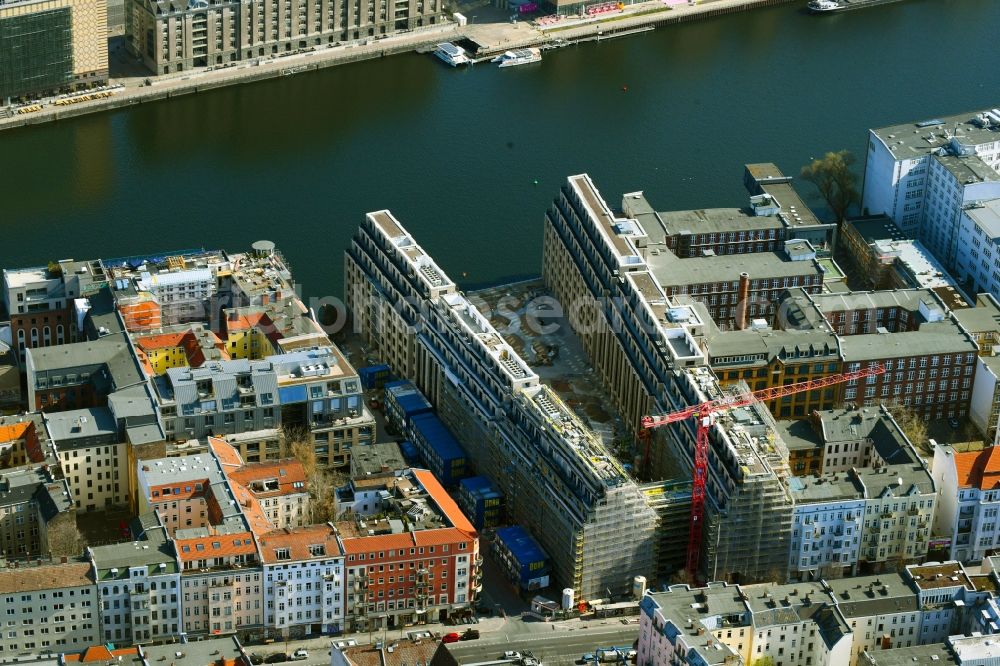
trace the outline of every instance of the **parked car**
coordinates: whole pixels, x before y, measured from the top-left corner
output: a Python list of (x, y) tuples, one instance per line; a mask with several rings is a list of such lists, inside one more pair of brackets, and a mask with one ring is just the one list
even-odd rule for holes
[(441, 642), (446, 644), (451, 643), (458, 642), (460, 639), (460, 635), (454, 631), (450, 633), (446, 634), (442, 637)]
[(275, 663), (279, 663), (287, 661), (287, 655), (283, 653), (277, 653), (270, 655), (264, 659), (264, 663), (269, 664)]
[(953, 429), (959, 429), (960, 425), (960, 423), (958, 419), (954, 418), (949, 418), (948, 421), (948, 425)]
[(305, 660), (309, 658), (308, 652), (304, 649), (298, 649), (292, 653), (289, 658), (291, 660)]
[(462, 633), (460, 639), (464, 641), (467, 640), (474, 640), (480, 638), (480, 632), (476, 629), (468, 629)]
[(250, 653), (249, 655), (250, 663), (256, 666), (264, 663), (264, 658), (260, 655), (256, 653)]
[(517, 651), (505, 651), (502, 658), (510, 660), (517, 660), (521, 659), (521, 653)]

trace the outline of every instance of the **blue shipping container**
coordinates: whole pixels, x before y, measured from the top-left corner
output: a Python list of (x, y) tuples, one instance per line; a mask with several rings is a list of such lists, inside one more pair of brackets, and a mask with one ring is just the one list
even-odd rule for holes
[(375, 388), (381, 388), (391, 376), (391, 367), (385, 364), (376, 365), (359, 368), (358, 372), (362, 385), (365, 390), (369, 390)]
[(549, 559), (542, 549), (530, 534), (520, 525), (497, 529), (495, 548), (498, 552), (502, 565), (508, 570), (508, 575), (526, 589), (539, 585), (543, 586), (547, 585), (549, 570)]
[(423, 413), (412, 418), (410, 432), (412, 442), (416, 445), (425, 464), (445, 487), (452, 487), (466, 475), (466, 457), (465, 452), (451, 433), (434, 413)]
[(491, 481), (486, 476), (477, 476), (464, 479), (459, 484), (458, 502), (463, 511), (477, 530), (495, 527), (499, 524), (502, 512), (502, 494), (494, 488)]
[(413, 416), (434, 411), (426, 397), (409, 381), (397, 381), (385, 384), (385, 412), (388, 422), (400, 431), (409, 426), (410, 420)]

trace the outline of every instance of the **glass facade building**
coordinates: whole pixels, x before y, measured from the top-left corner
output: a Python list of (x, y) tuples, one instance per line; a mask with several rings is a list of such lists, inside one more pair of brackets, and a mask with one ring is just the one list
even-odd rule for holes
[(64, 7), (49, 10), (0, 18), (0, 100), (59, 89), (72, 83), (74, 78), (73, 44), (70, 7)]

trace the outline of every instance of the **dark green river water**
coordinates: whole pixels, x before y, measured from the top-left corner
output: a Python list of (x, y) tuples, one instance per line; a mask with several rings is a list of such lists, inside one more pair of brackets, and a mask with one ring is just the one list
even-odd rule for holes
[(540, 65), (503, 70), (488, 65), (452, 70), (426, 54), (400, 56), (0, 134), (0, 267), (204, 246), (242, 249), (260, 237), (277, 241), (309, 295), (341, 294), (343, 250), (365, 211), (389, 207), (454, 278), (470, 286), (539, 272), (544, 211), (566, 175), (588, 171), (610, 201), (640, 188), (659, 209), (736, 206), (746, 202), (741, 180), (744, 162), (774, 161), (789, 174), (821, 152), (849, 147), (863, 160), (868, 127), (1000, 105), (997, 29), (1000, 25), (999, 0), (909, 0), (898, 4), (826, 17), (808, 16), (797, 4), (667, 28), (637, 36), (571, 47), (547, 54)]

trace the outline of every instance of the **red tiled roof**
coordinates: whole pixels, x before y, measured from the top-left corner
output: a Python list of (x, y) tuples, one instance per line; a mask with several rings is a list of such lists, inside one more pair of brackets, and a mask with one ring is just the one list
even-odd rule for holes
[(65, 654), (64, 659), (68, 662), (99, 662), (116, 660), (119, 656), (123, 657), (137, 655), (139, 650), (135, 647), (112, 650), (103, 645), (89, 646), (82, 654)]
[(236, 449), (229, 444), (223, 439), (215, 437), (209, 437), (208, 442), (209, 446), (222, 466), (228, 476), (231, 470), (226, 470), (225, 467), (239, 467), (243, 466), (243, 461)]
[(990, 447), (980, 451), (970, 452), (957, 452), (953, 453), (959, 487), (968, 488), (976, 487), (984, 490), (996, 488), (1000, 483), (1000, 447)]
[[(276, 554), (276, 549), (289, 548), (289, 561), (296, 561), (314, 559), (318, 557), (334, 557), (342, 554), (338, 542), (337, 535), (326, 523), (308, 526), (295, 528), (287, 528), (270, 532), (259, 536), (259, 540), (262, 558), (265, 563), (275, 563), (279, 561)], [(309, 546), (321, 544), (325, 546), (325, 556), (314, 556), (310, 553)]]
[(274, 525), (268, 518), (264, 512), (258, 499), (248, 490), (238, 483), (230, 481), (236, 501), (240, 504), (242, 513), (247, 520), (251, 530), (257, 535), (268, 532), (274, 529)]
[[(305, 492), (305, 485), (295, 488), (294, 483), (306, 483), (305, 468), (296, 458), (282, 460), (254, 463), (250, 463), (228, 473), (230, 479), (246, 487), (257, 496), (264, 497), (270, 497)], [(249, 487), (255, 481), (265, 481), (275, 479), (278, 483), (278, 489), (273, 491), (263, 491), (259, 492)]]
[[(256, 548), (252, 535), (248, 532), (238, 532), (240, 533), (211, 535), (210, 536), (176, 540), (178, 554), (181, 561), (185, 562), (218, 557), (230, 557), (238, 555), (256, 555)], [(197, 549), (199, 545), (203, 546), (201, 550)]]

